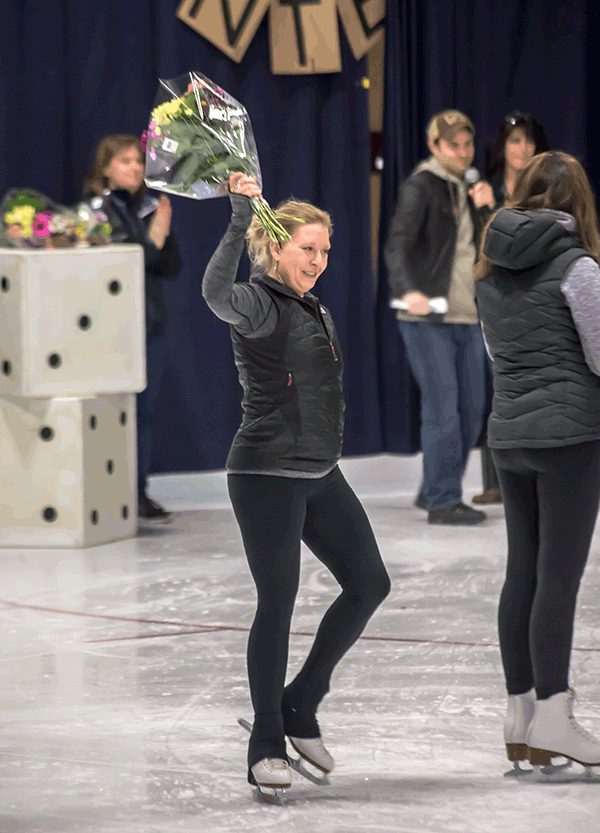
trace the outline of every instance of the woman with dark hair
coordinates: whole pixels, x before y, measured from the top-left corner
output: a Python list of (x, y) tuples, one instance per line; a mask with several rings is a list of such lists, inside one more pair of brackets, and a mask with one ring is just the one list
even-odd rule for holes
[[(486, 161), (485, 174), (487, 179), (493, 187), (496, 206), (500, 207), (512, 195), (517, 174), (527, 165), (534, 155), (548, 150), (548, 144), (542, 127), (534, 117), (527, 113), (513, 111), (506, 116), (486, 151)], [(474, 497), (473, 502), (477, 504), (501, 503), (502, 499), (497, 476), (487, 441), (484, 439), (481, 446), (483, 493)]]
[[(137, 397), (138, 517), (140, 521), (153, 524), (170, 522), (174, 517), (146, 495), (147, 479), (150, 471), (155, 409), (165, 368), (166, 350), (164, 331), (166, 322), (166, 307), (163, 299), (162, 282), (176, 278), (181, 268), (181, 260), (175, 240), (170, 232), (171, 208), (168, 198), (164, 195), (158, 198), (147, 193), (144, 181), (144, 160), (140, 140), (132, 135), (110, 135), (103, 138), (98, 145), (92, 165), (85, 179), (83, 192), (92, 209), (104, 211), (112, 228), (111, 241), (117, 243), (137, 243), (144, 247), (147, 387)], [(85, 210), (86, 202), (79, 205), (79, 211)]]
[(536, 154), (546, 152), (549, 148), (544, 131), (540, 123), (530, 114), (518, 111), (507, 114), (486, 150), (485, 175), (492, 186), (498, 207), (502, 205), (512, 194), (518, 172), (523, 169)]
[(528, 757), (532, 764), (545, 766), (558, 754), (588, 766), (600, 765), (600, 743), (577, 724), (572, 711), (573, 694), (568, 679), (574, 620), (578, 590), (588, 555), (600, 503), (600, 270), (600, 238), (593, 194), (581, 164), (564, 152), (538, 154), (518, 175), (510, 201), (492, 217), (484, 236), (481, 257), (475, 268), (477, 302), (484, 335), (493, 360), (494, 398), (487, 432), (504, 499), (508, 542), (506, 577), (499, 604), (499, 636), (508, 697), (504, 736), (509, 759), (517, 762)]

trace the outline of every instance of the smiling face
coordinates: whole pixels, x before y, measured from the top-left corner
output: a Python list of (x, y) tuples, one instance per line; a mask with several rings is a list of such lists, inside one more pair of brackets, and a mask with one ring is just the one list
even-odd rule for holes
[(527, 135), (522, 128), (516, 126), (509, 134), (505, 143), (505, 160), (506, 166), (514, 171), (519, 171), (525, 167), (533, 157), (535, 153), (535, 143)]
[(436, 142), (430, 141), (429, 146), (432, 153), (445, 170), (457, 176), (462, 176), (466, 170), (470, 167), (474, 157), (474, 141), (473, 136), (469, 130), (462, 130), (453, 137), (449, 139), (440, 139)]
[(319, 277), (327, 266), (330, 246), (328, 229), (319, 223), (302, 225), (293, 235), (291, 240), (284, 244), (281, 248), (274, 242), (270, 242), (270, 251), (278, 270), (270, 276), (292, 289), (303, 298), (304, 293), (311, 290)]
[(118, 188), (129, 190), (132, 194), (137, 192), (142, 185), (144, 174), (144, 166), (141, 154), (135, 145), (115, 153), (111, 161), (104, 170), (104, 174), (108, 180), (108, 186), (111, 190)]

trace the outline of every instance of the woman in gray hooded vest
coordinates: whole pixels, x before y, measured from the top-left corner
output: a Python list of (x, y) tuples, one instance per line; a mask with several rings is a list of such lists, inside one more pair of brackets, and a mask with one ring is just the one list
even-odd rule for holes
[(481, 257), (475, 269), (477, 302), (485, 340), (493, 362), (494, 399), (487, 433), (504, 500), (508, 542), (506, 578), (499, 604), (499, 633), (508, 697), (504, 734), (508, 757), (515, 762), (527, 758), (535, 766), (549, 765), (553, 756), (561, 755), (589, 767), (600, 765), (600, 743), (576, 722), (572, 709), (573, 694), (568, 678), (577, 595), (590, 547), (600, 501), (600, 239), (593, 195), (585, 173), (576, 159), (560, 151), (538, 154), (519, 174), (511, 199), (492, 218), (485, 233)]

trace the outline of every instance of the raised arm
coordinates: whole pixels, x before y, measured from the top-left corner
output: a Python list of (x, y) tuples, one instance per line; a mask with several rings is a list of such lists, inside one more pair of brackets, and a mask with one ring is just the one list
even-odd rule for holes
[(235, 284), (239, 262), (244, 248), (244, 238), (252, 218), (252, 212), (249, 197), (261, 194), (254, 178), (238, 173), (230, 175), (232, 214), (230, 222), (225, 234), (207, 266), (203, 279), (202, 290), (203, 296), (211, 310), (221, 319), (233, 325), (236, 330), (244, 335), (252, 337), (263, 337), (273, 332), (277, 323), (277, 312), (270, 295), (258, 285), (246, 283)]

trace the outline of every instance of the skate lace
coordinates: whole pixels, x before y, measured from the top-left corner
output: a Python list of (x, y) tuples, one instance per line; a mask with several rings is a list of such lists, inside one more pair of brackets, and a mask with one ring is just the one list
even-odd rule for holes
[(591, 742), (597, 746), (600, 745), (597, 739), (581, 726), (577, 721), (573, 713), (573, 705), (577, 698), (575, 691), (573, 689), (569, 689), (570, 697), (567, 701), (567, 717), (574, 731), (575, 731), (584, 739)]
[(264, 763), (265, 769), (271, 773), (278, 772), (286, 771), (288, 768), (288, 762), (282, 759), (267, 759), (262, 763)]

